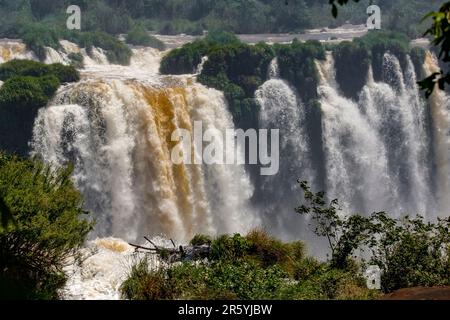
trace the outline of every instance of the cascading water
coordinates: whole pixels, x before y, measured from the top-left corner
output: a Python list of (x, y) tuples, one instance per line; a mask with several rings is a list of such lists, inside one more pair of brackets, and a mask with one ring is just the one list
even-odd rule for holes
[[(414, 67), (410, 58), (408, 56), (405, 77), (396, 56), (386, 53), (384, 57), (383, 68), (384, 83), (375, 83), (371, 70), (369, 74), (368, 83), (363, 89), (359, 99), (359, 104), (361, 109), (371, 125), (382, 139), (387, 151), (389, 176), (395, 192), (394, 202), (386, 206), (385, 210), (391, 210), (401, 214), (408, 212), (424, 214), (427, 210), (435, 212), (431, 195), (430, 149), (431, 141), (427, 132), (426, 115), (426, 103), (419, 95)], [(369, 210), (379, 210), (379, 208), (369, 208)]]
[(260, 113), (260, 129), (280, 129), (280, 161), (282, 165), (277, 175), (260, 178), (261, 183), (258, 187), (263, 195), (258, 201), (261, 205), (260, 211), (266, 212), (264, 224), (270, 226), (270, 230), (283, 238), (299, 232), (299, 224), (301, 220), (292, 211), (297, 206), (300, 193), (296, 186), (296, 179), (302, 179), (307, 180), (314, 185), (314, 173), (311, 167), (311, 154), (309, 138), (305, 129), (306, 124), (305, 109), (303, 104), (293, 88), (284, 80), (280, 79), (278, 63), (276, 57), (271, 63), (268, 71), (269, 79), (256, 91), (255, 96), (261, 108)]
[(387, 152), (380, 135), (363, 114), (357, 103), (340, 95), (335, 81), (334, 64), (331, 54), (328, 54), (326, 61), (317, 63), (320, 77), (320, 84), (318, 89), (322, 112), (323, 149), (326, 166), (326, 190), (330, 198), (339, 198), (344, 208), (365, 212), (377, 209), (381, 210), (390, 208), (385, 206), (391, 203), (396, 197), (395, 185), (389, 177)]
[(35, 54), (27, 50), (26, 46), (23, 42), (15, 40), (0, 40), (0, 63), (4, 63), (13, 59), (22, 59), (37, 60)]

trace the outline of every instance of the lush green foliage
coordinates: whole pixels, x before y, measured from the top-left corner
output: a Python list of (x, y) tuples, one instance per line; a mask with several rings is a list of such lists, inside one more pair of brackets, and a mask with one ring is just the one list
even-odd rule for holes
[(164, 43), (153, 36), (149, 35), (147, 31), (143, 27), (139, 26), (137, 26), (130, 30), (126, 37), (126, 43), (134, 45), (152, 47), (160, 50), (164, 50), (166, 48), (165, 47)]
[(450, 285), (450, 218), (440, 219), (436, 223), (426, 222), (420, 216), (412, 218), (408, 216), (398, 219), (390, 218), (385, 212), (374, 213), (369, 217), (357, 215), (346, 215), (342, 213), (337, 200), (326, 203), (324, 192), (312, 193), (306, 182), (300, 182), (304, 194), (305, 204), (296, 209), (298, 213), (311, 216), (312, 220), (312, 225), (316, 234), (327, 239), (331, 250), (331, 266), (340, 269), (347, 269), (351, 260), (351, 256), (357, 249), (369, 251), (368, 263), (378, 265), (382, 271), (382, 288), (386, 292), (408, 287)]
[(74, 82), (78, 81), (80, 78), (78, 71), (73, 67), (69, 66), (65, 66), (61, 64), (55, 64), (47, 65), (39, 62), (27, 60), (11, 60), (11, 61), (4, 63), (0, 65), (0, 80), (5, 81), (14, 76), (24, 76), (39, 77), (47, 75), (52, 75), (56, 76), (61, 83)]
[(289, 81), (297, 90), (305, 102), (309, 102), (317, 98), (317, 89), (319, 78), (315, 63), (315, 59), (321, 60), (325, 60), (325, 49), (318, 41), (308, 41), (304, 43), (294, 40), (291, 45), (276, 45), (275, 48), (278, 59), (281, 77)]
[(229, 104), (229, 108), (237, 125), (244, 128), (249, 126), (256, 127), (258, 116), (258, 107), (253, 99), (255, 90), (264, 83), (267, 78), (267, 72), (270, 62), (275, 56), (272, 48), (265, 44), (259, 44), (252, 46), (238, 43), (229, 45), (212, 47), (208, 55), (208, 59), (204, 64), (202, 73), (198, 78), (200, 82), (210, 87), (223, 91)]
[(67, 258), (73, 255), (75, 251), (83, 242), (86, 235), (91, 228), (91, 223), (82, 217), (85, 213), (82, 208), (82, 201), (80, 193), (76, 190), (70, 178), (72, 172), (71, 168), (52, 170), (39, 162), (32, 160), (23, 160), (2, 154), (0, 156), (0, 197), (3, 203), (0, 207), (2, 218), (6, 208), (12, 217), (10, 223), (0, 229), (0, 296), (11, 298), (36, 298), (53, 299), (58, 297), (57, 291), (64, 283), (66, 278), (62, 268)]
[(46, 65), (38, 62), (25, 60), (13, 60), (0, 65), (0, 80), (5, 81), (4, 85), (0, 89), (0, 108), (29, 108), (31, 109), (44, 106), (57, 90), (61, 83), (74, 82), (78, 81), (80, 78), (78, 71), (72, 66), (66, 66), (59, 64)]
[[(188, 261), (154, 270), (149, 270), (148, 261), (144, 259), (134, 266), (121, 288), (124, 298), (138, 300), (155, 299), (284, 299), (367, 299), (376, 297), (378, 293), (367, 290), (355, 267), (344, 270), (333, 269), (327, 264), (305, 257), (303, 244), (298, 242), (290, 243), (285, 243), (271, 237), (264, 232), (255, 230), (244, 237), (238, 234), (231, 236), (224, 235), (212, 241), (211, 246), (211, 252), (207, 261), (194, 263)], [(197, 242), (209, 238), (205, 236), (196, 236), (192, 242)]]
[(183, 74), (194, 73), (204, 56), (208, 56), (211, 51), (216, 50), (220, 50), (222, 46), (236, 46), (242, 44), (236, 36), (230, 33), (221, 31), (212, 31), (204, 38), (188, 43), (180, 48), (170, 51), (168, 55), (165, 56), (161, 63), (160, 70), (162, 74)]

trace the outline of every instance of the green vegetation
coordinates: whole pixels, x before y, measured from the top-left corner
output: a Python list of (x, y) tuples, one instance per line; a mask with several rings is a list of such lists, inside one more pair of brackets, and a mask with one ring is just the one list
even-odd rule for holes
[(128, 32), (126, 39), (127, 43), (132, 45), (152, 47), (160, 50), (164, 50), (166, 48), (165, 47), (164, 43), (153, 36), (149, 35), (147, 31), (142, 27), (141, 26), (137, 26)]
[(317, 89), (319, 78), (316, 66), (314, 60), (325, 60), (325, 49), (318, 41), (308, 41), (304, 43), (294, 40), (291, 45), (276, 45), (275, 48), (278, 59), (281, 77), (289, 81), (297, 90), (305, 102), (309, 102), (317, 98)]
[(3, 86), (0, 89), (0, 110), (4, 108), (37, 108), (45, 105), (57, 90), (61, 83), (75, 82), (81, 79), (78, 72), (73, 66), (66, 66), (59, 64), (46, 65), (38, 62), (25, 60), (14, 60), (0, 65), (0, 80), (5, 81)]
[[(8, 79), (0, 89), (0, 108), (16, 108), (16, 112), (27, 112), (27, 109), (30, 110), (44, 106), (56, 91), (60, 84), (58, 80), (55, 76), (51, 75), (49, 76), (36, 77), (24, 76), (18, 76)], [(20, 107), (21, 111), (18, 110)]]
[[(438, 6), (441, 1), (402, 0), (398, 1), (384, 0), (366, 0), (356, 1), (341, 8), (337, 18), (333, 19), (329, 13), (329, 1), (295, 0), (284, 1), (280, 0), (171, 0), (159, 1), (151, 0), (127, 1), (94, 0), (90, 1), (80, 0), (2, 0), (0, 4), (0, 14), (2, 18), (0, 25), (0, 37), (17, 38), (24, 39), (29, 48), (33, 50), (42, 61), (45, 57), (45, 46), (58, 48), (60, 39), (68, 39), (79, 44), (97, 45), (108, 51), (112, 63), (129, 64), (129, 49), (116, 38), (120, 34), (127, 34), (129, 43), (138, 45), (143, 44), (160, 48), (161, 44), (153, 38), (146, 36), (148, 30), (163, 34), (177, 34), (182, 33), (201, 35), (205, 29), (209, 31), (220, 29), (236, 33), (264, 33), (299, 32), (307, 28), (334, 27), (345, 23), (364, 24), (367, 18), (366, 9), (370, 3), (381, 5), (384, 29), (406, 33), (411, 37), (417, 37), (425, 33), (426, 27), (418, 22), (424, 15)], [(80, 5), (82, 13), (81, 31), (67, 31), (66, 20), (68, 16), (65, 11), (69, 5)], [(339, 0), (339, 3), (348, 2)]]
[[(356, 98), (366, 82), (368, 70), (371, 64), (375, 81), (382, 81), (383, 59), (384, 55), (388, 52), (396, 56), (399, 60), (402, 68), (406, 68), (407, 58), (407, 54), (411, 54), (412, 51), (409, 44), (409, 40), (405, 35), (393, 32), (376, 31), (372, 31), (365, 36), (354, 40), (351, 42), (343, 42), (333, 48), (336, 70), (336, 78), (341, 90), (347, 97)], [(417, 66), (422, 66), (424, 59), (424, 55), (420, 56), (416, 48), (415, 53), (415, 61)], [(417, 60), (422, 56), (422, 61)]]
[(400, 219), (391, 218), (384, 212), (374, 213), (369, 217), (358, 215), (349, 215), (344, 219), (337, 199), (327, 203), (324, 192), (313, 193), (306, 182), (300, 182), (305, 198), (305, 204), (296, 209), (299, 214), (310, 216), (316, 234), (327, 239), (331, 252), (331, 266), (338, 269), (346, 269), (353, 264), (352, 257), (356, 250), (366, 250), (369, 254), (368, 264), (378, 265), (382, 269), (381, 281), (383, 292), (391, 292), (397, 289), (420, 286), (431, 286), (450, 285), (450, 218), (440, 219), (435, 223), (426, 222), (422, 216), (412, 217), (406, 216)]
[[(343, 270), (331, 269), (328, 263), (321, 263), (311, 258), (305, 257), (303, 244), (299, 242), (285, 243), (275, 239), (262, 231), (256, 230), (244, 237), (238, 234), (231, 236), (224, 235), (212, 241), (211, 246), (211, 252), (207, 262), (191, 262), (187, 261), (155, 270), (150, 270), (146, 259), (139, 262), (133, 267), (126, 281), (122, 284), (121, 291), (124, 298), (138, 300), (183, 299), (341, 299), (368, 299), (377, 297), (379, 293), (365, 289), (364, 281), (357, 275), (356, 266)], [(192, 242), (209, 237), (196, 236)]]
[(58, 291), (65, 282), (66, 276), (62, 269), (67, 259), (75, 254), (76, 250), (81, 246), (87, 234), (93, 225), (84, 218), (85, 213), (82, 209), (82, 201), (80, 193), (76, 190), (70, 179), (72, 172), (70, 168), (53, 170), (36, 160), (24, 160), (0, 153), (0, 214), (3, 220), (6, 214), (10, 218), (0, 228), (0, 298), (53, 299), (58, 298)]
[(57, 64), (47, 65), (39, 62), (27, 60), (13, 60), (6, 63), (0, 64), (0, 80), (5, 81), (12, 77), (17, 76), (24, 76), (39, 77), (47, 75), (52, 75), (56, 76), (61, 83), (75, 82), (79, 80), (80, 78), (78, 71), (74, 68), (69, 66), (65, 66), (61, 64)]
[(78, 72), (73, 66), (66, 66), (59, 64), (46, 65), (38, 62), (25, 60), (13, 60), (0, 65), (0, 80), (5, 82), (0, 89), (0, 135), (2, 138), (0, 141), (0, 148), (7, 151), (21, 155), (26, 155), (28, 151), (28, 143), (31, 137), (34, 120), (39, 109), (47, 104), (54, 95), (60, 85), (65, 83), (78, 81), (80, 77)]

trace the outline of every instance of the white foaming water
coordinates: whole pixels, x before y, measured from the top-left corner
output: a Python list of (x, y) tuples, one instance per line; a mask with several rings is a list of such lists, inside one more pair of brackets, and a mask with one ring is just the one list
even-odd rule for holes
[(204, 65), (208, 60), (208, 58), (209, 57), (205, 56), (203, 57), (202, 57), (201, 61), (197, 67), (196, 70), (195, 74), (198, 75), (200, 75), (202, 73)]
[[(79, 252), (81, 259), (81, 264), (71, 263), (65, 270), (69, 278), (65, 287), (61, 292), (65, 299), (70, 300), (117, 300), (121, 299), (120, 288), (122, 284), (127, 277), (133, 265), (145, 258), (147, 259), (150, 268), (155, 269), (164, 263), (155, 255), (151, 255), (140, 252), (135, 252), (134, 248), (122, 240), (113, 238), (104, 238), (91, 241)], [(170, 247), (172, 245), (168, 241), (157, 237), (151, 240), (158, 246)]]

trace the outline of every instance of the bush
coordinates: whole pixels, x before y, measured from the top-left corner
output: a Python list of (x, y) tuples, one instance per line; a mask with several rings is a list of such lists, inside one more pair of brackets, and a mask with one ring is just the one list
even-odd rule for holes
[(68, 57), (71, 61), (71, 65), (76, 68), (83, 68), (84, 64), (84, 56), (80, 53), (70, 53), (68, 56)]
[(195, 235), (191, 241), (190, 242), (191, 245), (194, 246), (211, 245), (212, 241), (211, 237), (206, 235)]
[(138, 26), (130, 30), (126, 37), (126, 41), (128, 44), (140, 46), (145, 46), (155, 48), (160, 50), (164, 50), (165, 46), (163, 42), (153, 36), (149, 35), (147, 31), (143, 28)]
[(132, 267), (130, 274), (125, 282), (122, 284), (120, 288), (123, 298), (130, 300), (159, 300), (174, 299), (173, 292), (166, 278), (164, 270), (154, 271), (150, 271), (148, 262), (145, 258)]
[(42, 106), (45, 106), (56, 91), (60, 84), (59, 80), (54, 75), (40, 77), (20, 76), (13, 77), (7, 80), (0, 89), (0, 108), (14, 108), (16, 113), (22, 112), (19, 108), (28, 108), (32, 110)]
[(75, 82), (79, 81), (80, 77), (79, 73), (74, 67), (70, 66), (65, 66), (59, 63), (55, 64), (47, 65), (39, 62), (28, 60), (11, 60), (11, 61), (4, 63), (0, 65), (0, 80), (4, 81), (14, 76), (21, 76), (40, 77), (46, 75), (52, 75), (56, 76), (61, 83)]
[(420, 286), (433, 286), (450, 285), (450, 218), (440, 219), (434, 223), (424, 221), (423, 217), (418, 216), (413, 218), (407, 216), (400, 219), (392, 219), (384, 212), (374, 213), (369, 217), (354, 215), (347, 218), (341, 218), (339, 203), (336, 199), (329, 204), (325, 202), (325, 196), (324, 192), (312, 193), (306, 183), (302, 181), (301, 186), (305, 194), (305, 200), (308, 204), (297, 208), (297, 213), (310, 215), (313, 223), (315, 233), (328, 239), (332, 255), (330, 266), (336, 269), (345, 271), (352, 267), (351, 254), (358, 249), (364, 249), (369, 250), (368, 262), (379, 266), (382, 271), (381, 278), (383, 292), (391, 292), (397, 289)]
[[(36, 160), (23, 160), (0, 153), (0, 196), (8, 210), (12, 215), (12, 222), (5, 228), (0, 228), (0, 296), (9, 298), (44, 299), (58, 299), (58, 291), (65, 282), (66, 278), (63, 267), (68, 258), (74, 255), (77, 249), (82, 245), (87, 234), (92, 229), (92, 224), (83, 218), (85, 214), (80, 193), (76, 190), (70, 178), (72, 172), (71, 168), (53, 170)], [(2, 218), (5, 207), (0, 207)]]
[(353, 42), (342, 42), (337, 46), (333, 52), (334, 60), (335, 58), (336, 76), (336, 80), (339, 84), (341, 90), (344, 95), (350, 98), (357, 98), (360, 92), (367, 82), (367, 78), (369, 67), (371, 64), (370, 54), (367, 49), (357, 45)]
[(317, 99), (317, 88), (319, 81), (319, 77), (315, 63), (315, 59), (321, 60), (325, 60), (325, 48), (317, 41), (308, 41), (304, 43), (294, 40), (291, 45), (276, 45), (275, 48), (278, 60), (280, 71), (280, 76), (284, 79), (288, 80), (297, 90), (304, 102), (308, 103), (312, 100)]
[(77, 70), (71, 66), (64, 66), (60, 64), (46, 65), (39, 62), (24, 60), (13, 60), (0, 65), (0, 80), (6, 80), (0, 89), (0, 137), (0, 149), (4, 150), (24, 156), (28, 155), (29, 151), (29, 142), (32, 136), (32, 132), (35, 118), (39, 108), (45, 106), (54, 95), (61, 83), (78, 81), (80, 76)]

